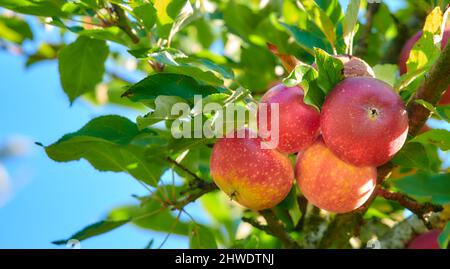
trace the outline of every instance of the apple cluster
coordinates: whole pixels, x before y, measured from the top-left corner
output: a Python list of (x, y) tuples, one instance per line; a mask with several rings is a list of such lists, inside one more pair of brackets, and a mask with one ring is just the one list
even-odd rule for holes
[[(310, 203), (326, 211), (337, 213), (345, 213), (353, 211), (362, 206), (371, 196), (375, 189), (377, 181), (377, 167), (389, 162), (405, 143), (409, 129), (408, 116), (405, 105), (400, 97), (390, 85), (376, 78), (370, 66), (362, 60), (353, 56), (334, 56), (344, 64), (344, 79), (333, 88), (326, 98), (320, 112), (304, 102), (304, 92), (300, 86), (288, 87), (282, 84), (274, 85), (262, 98), (260, 104), (268, 104), (269, 113), (265, 119), (268, 126), (258, 133), (258, 138), (251, 138), (250, 131), (246, 130), (246, 138), (223, 138), (218, 140), (213, 149), (211, 160), (211, 175), (218, 187), (243, 206), (255, 210), (261, 210), (274, 207), (284, 199), (291, 190), (294, 177), (300, 190)], [(270, 139), (271, 129), (270, 104), (278, 104), (279, 108), (278, 126), (279, 132), (279, 142), (277, 149), (261, 149), (262, 138)], [(420, 37), (420, 32), (406, 44), (399, 61), (401, 73), (405, 73), (407, 68), (406, 63), (412, 48)], [(295, 166), (290, 161), (289, 154), (297, 154)], [(445, 31), (443, 46), (450, 36), (450, 31)]]
[[(405, 106), (400, 97), (390, 85), (374, 78), (373, 71), (364, 61), (355, 57), (339, 56), (344, 65), (344, 80), (335, 87), (327, 97), (320, 112), (305, 103), (302, 87), (288, 87), (281, 84), (274, 86), (262, 97), (261, 104), (271, 104), (275, 103), (279, 105), (279, 141), (277, 149), (261, 149), (262, 137), (268, 137), (272, 130), (269, 123), (266, 133), (259, 133), (258, 138), (249, 138), (250, 131), (246, 130), (246, 138), (221, 138), (214, 146), (211, 159), (211, 175), (216, 184), (234, 200), (251, 209), (260, 210), (273, 207), (283, 200), (289, 192), (295, 178), (300, 189), (309, 202), (322, 209), (332, 212), (343, 213), (352, 211), (362, 206), (370, 197), (376, 186), (377, 174), (376, 167), (388, 162), (402, 147), (406, 139), (408, 131), (408, 118)], [(295, 168), (291, 164), (288, 154), (298, 153)], [(272, 122), (269, 115), (268, 123)]]

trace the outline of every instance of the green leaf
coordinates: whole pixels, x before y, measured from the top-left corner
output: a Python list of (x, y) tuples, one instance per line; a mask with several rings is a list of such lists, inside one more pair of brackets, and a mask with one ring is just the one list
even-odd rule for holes
[(438, 239), (439, 244), (441, 249), (447, 249), (449, 245), (450, 239), (450, 222), (447, 222), (447, 223), (444, 229), (440, 235)]
[(259, 22), (259, 20), (253, 12), (248, 6), (242, 4), (236, 3), (238, 2), (234, 0), (230, 0), (227, 4), (223, 12), (223, 18), (226, 24), (230, 31), (245, 39), (247, 39), (251, 36), (253, 31), (256, 27)]
[(42, 43), (36, 52), (28, 56), (26, 63), (26, 67), (29, 67), (34, 64), (45, 60), (52, 60), (57, 58), (57, 53), (60, 48), (60, 45), (49, 44), (47, 43)]
[(153, 6), (156, 10), (157, 18), (157, 25), (158, 35), (162, 38), (166, 39), (169, 38), (170, 32), (172, 28), (174, 22), (180, 12), (185, 5), (187, 1), (185, 0), (153, 0)]
[(0, 6), (14, 11), (20, 13), (28, 14), (38, 16), (42, 16), (49, 17), (56, 16), (63, 17), (67, 14), (61, 11), (61, 7), (67, 2), (63, 0), (2, 0), (0, 2)]
[(424, 171), (435, 172), (439, 171), (440, 164), (440, 160), (437, 154), (437, 148), (433, 145), (424, 145), (419, 143), (409, 142), (404, 147), (394, 158), (392, 162), (404, 168), (408, 168), (419, 169)]
[(416, 104), (417, 103), (423, 106), (433, 113), (433, 115), (439, 119), (440, 120), (444, 120), (448, 122), (450, 122), (450, 106), (445, 106), (435, 107), (431, 104), (430, 103), (425, 101), (426, 100), (416, 100)]
[(73, 235), (69, 238), (65, 240), (58, 240), (51, 243), (58, 245), (62, 245), (67, 244), (68, 241), (73, 239), (80, 241), (106, 233), (120, 227), (129, 222), (129, 220), (114, 221), (110, 221), (106, 220), (107, 221), (101, 221), (88, 226)]
[(311, 55), (314, 55), (314, 48), (319, 48), (326, 49), (328, 50), (327, 46), (322, 39), (318, 37), (311, 32), (304, 30), (303, 30), (298, 27), (293, 25), (289, 25), (284, 23), (280, 23), (280, 25), (284, 27), (295, 39), (298, 45), (300, 46)]
[(199, 85), (199, 83), (191, 77), (183, 75), (167, 73), (158, 73), (149, 76), (129, 88), (123, 95), (135, 102), (140, 102), (147, 104), (161, 95), (172, 96), (177, 96), (186, 99), (190, 99), (197, 95), (207, 96), (207, 95), (218, 92), (215, 88)]
[(148, 109), (142, 104), (133, 102), (126, 98), (122, 98), (123, 91), (129, 86), (129, 83), (117, 78), (112, 78), (110, 81), (97, 85), (95, 92), (90, 92), (84, 95), (83, 99), (88, 101), (95, 105), (99, 106), (108, 105), (116, 105), (122, 107), (135, 109), (139, 111), (145, 111)]
[(177, 33), (187, 25), (193, 20), (195, 19), (193, 15), (194, 11), (190, 2), (191, 1), (185, 1), (185, 5), (182, 8), (178, 13), (174, 21), (168, 37), (168, 44), (170, 44), (172, 40), (176, 33)]
[(440, 34), (443, 17), (442, 10), (437, 6), (427, 17), (423, 31), (422, 37), (416, 43), (411, 51), (410, 56), (407, 63), (408, 68), (408, 72), (411, 72), (432, 66), (440, 54), (440, 47), (434, 41), (434, 37), (436, 34)]
[(152, 4), (144, 4), (133, 8), (133, 12), (136, 18), (143, 24), (147, 31), (151, 31), (156, 22), (156, 15), (157, 11), (156, 10), (153, 6)]
[(60, 78), (62, 86), (72, 103), (77, 97), (87, 92), (93, 91), (97, 83), (101, 82), (105, 68), (105, 62), (109, 53), (108, 47), (104, 41), (88, 38), (89, 37), (80, 36), (77, 40), (61, 50), (58, 56)]
[(450, 150), (450, 132), (446, 130), (440, 129), (433, 129), (418, 136), (411, 140), (411, 142), (417, 142), (423, 144), (431, 144), (435, 145), (444, 151)]
[(66, 135), (55, 143), (45, 148), (47, 155), (52, 159), (59, 162), (65, 162), (86, 159), (92, 166), (101, 171), (127, 172), (134, 177), (151, 185), (156, 186), (165, 167), (165, 163), (159, 158), (150, 158), (146, 156), (146, 151), (152, 150), (161, 154), (168, 141), (162, 135), (153, 130), (139, 131), (136, 125), (128, 119), (118, 116), (102, 116), (104, 117), (95, 118), (77, 132)]
[(213, 233), (206, 227), (202, 225), (196, 224), (191, 224), (189, 234), (189, 245), (191, 249), (217, 249), (217, 244)]
[(209, 84), (219, 86), (223, 85), (223, 79), (233, 79), (234, 77), (233, 71), (227, 67), (221, 66), (207, 59), (199, 58), (185, 55), (184, 53), (176, 49), (171, 48), (145, 49), (131, 50), (128, 52), (137, 58), (150, 59), (165, 65), (165, 71), (171, 73), (186, 75)]
[(193, 24), (196, 30), (195, 34), (197, 39), (204, 49), (209, 49), (215, 40), (216, 36), (215, 35), (213, 23), (210, 19), (205, 16), (204, 16), (194, 22)]
[(22, 19), (18, 17), (12, 17), (0, 16), (0, 38), (19, 44), (22, 44), (24, 40), (29, 39), (33, 39), (33, 34), (27, 22)]
[(343, 35), (344, 41), (346, 45), (346, 52), (347, 54), (351, 54), (353, 45), (353, 40), (357, 30), (358, 16), (359, 11), (361, 4), (361, 0), (350, 0), (347, 9), (343, 24)]
[(95, 39), (107, 41), (112, 41), (126, 46), (128, 44), (131, 42), (131, 38), (124, 33), (119, 27), (115, 26), (110, 26), (112, 27), (107, 27), (99, 29), (85, 29), (80, 31), (76, 31), (75, 34), (82, 36), (86, 36)]
[[(141, 206), (132, 205), (119, 207), (111, 211), (108, 218), (113, 220), (127, 218), (131, 219), (131, 223), (140, 228), (144, 229), (181, 235), (188, 235), (189, 231), (189, 222), (185, 222), (177, 219), (169, 208), (163, 208), (161, 204), (156, 197), (151, 198), (147, 196), (147, 200), (143, 201)], [(167, 191), (171, 198), (171, 186), (167, 186)], [(158, 189), (155, 193), (165, 192), (165, 190)], [(175, 190), (179, 192), (179, 189)]]
[(305, 103), (314, 107), (319, 111), (325, 99), (325, 94), (318, 85), (318, 80), (319, 74), (312, 66), (304, 64), (299, 64), (293, 71), (288, 78), (285, 79), (284, 82), (287, 86), (291, 86), (299, 85), (303, 88), (304, 94), (304, 101)]
[(343, 73), (344, 66), (343, 62), (337, 58), (332, 56), (326, 52), (318, 48), (315, 49), (316, 62), (318, 70), (318, 84), (326, 95), (331, 92), (334, 87), (344, 79), (344, 71)]
[(412, 176), (408, 176), (403, 178), (389, 181), (395, 188), (402, 192), (412, 196), (418, 199), (425, 199), (437, 204), (445, 205), (450, 203), (450, 174), (437, 174), (431, 175), (418, 173), (418, 174)]
[(234, 209), (231, 202), (229, 198), (222, 192), (216, 192), (212, 193), (209, 193), (201, 197), (201, 201), (203, 206), (208, 213), (217, 223), (221, 223), (230, 222), (233, 220), (233, 216), (238, 210)]
[(274, 72), (274, 69), (277, 63), (274, 55), (270, 51), (265, 48), (257, 46), (251, 45), (250, 46), (241, 48), (241, 59), (240, 66), (242, 67), (242, 71), (241, 75), (236, 78), (241, 83), (244, 88), (250, 89), (254, 92), (266, 92), (269, 84), (274, 82), (277, 78)]
[(446, 121), (450, 123), (450, 105), (446, 105), (444, 106), (440, 106), (436, 107), (436, 110), (438, 114), (441, 119)]
[(373, 67), (373, 68), (376, 78), (385, 82), (392, 86), (394, 86), (397, 80), (398, 67), (397, 65), (389, 64), (384, 64), (380, 65), (377, 65)]
[(139, 116), (137, 119), (137, 124), (139, 129), (143, 129), (156, 123), (165, 120), (173, 120), (177, 119), (180, 115), (172, 115), (172, 107), (176, 104), (182, 103), (187, 105), (187, 101), (182, 98), (174, 96), (164, 96), (162, 95), (155, 98), (155, 109), (144, 116)]
[[(422, 79), (422, 75), (427, 71), (426, 68), (422, 68), (417, 70), (409, 72), (401, 76), (400, 78), (395, 85), (394, 89), (395, 88), (397, 92), (400, 92), (406, 89), (412, 84)], [(416, 88), (413, 89), (416, 90)]]
[(299, 0), (298, 3), (302, 5), (303, 9), (307, 12), (309, 17), (323, 33), (326, 37), (330, 44), (334, 49), (335, 45), (336, 37), (335, 27), (333, 23), (325, 12), (318, 6), (314, 0)]

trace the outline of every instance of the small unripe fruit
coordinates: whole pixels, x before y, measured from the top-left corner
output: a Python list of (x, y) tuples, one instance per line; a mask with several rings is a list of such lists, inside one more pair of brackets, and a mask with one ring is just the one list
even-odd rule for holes
[(245, 130), (246, 138), (237, 138), (236, 133), (234, 138), (222, 138), (217, 141), (212, 150), (211, 163), (211, 176), (218, 187), (234, 200), (246, 207), (255, 210), (261, 210), (271, 208), (275, 206), (283, 200), (288, 194), (292, 186), (294, 177), (293, 168), (291, 162), (287, 156), (275, 150), (267, 149), (261, 149), (261, 144), (262, 140), (259, 138), (250, 138), (250, 131)]
[(321, 129), (324, 140), (328, 147), (340, 158), (352, 164), (359, 166), (379, 166), (389, 161), (403, 146), (406, 140), (408, 131), (408, 117), (406, 109), (399, 95), (387, 84), (377, 79), (365, 77), (347, 78), (336, 86), (326, 99), (322, 109), (321, 118)]
[(357, 167), (343, 161), (336, 156), (332, 151), (327, 148), (322, 139), (318, 139), (316, 143), (303, 152), (299, 153), (295, 170), (297, 182), (300, 189), (308, 201), (318, 207), (324, 210), (337, 213), (345, 213), (350, 212), (360, 207), (369, 199), (375, 188), (376, 184), (377, 172), (374, 167)]
[(259, 129), (259, 134), (263, 137), (269, 139), (271, 132), (276, 131), (271, 125), (271, 104), (279, 104), (279, 118), (277, 119), (279, 126), (279, 141), (277, 149), (286, 153), (296, 153), (306, 148), (314, 142), (318, 135), (320, 123), (320, 115), (318, 111), (312, 107), (303, 102), (304, 95), (303, 90), (299, 87), (287, 87), (282, 84), (278, 84), (267, 92), (262, 98), (261, 103), (267, 105), (267, 117), (260, 117), (261, 113), (258, 113), (258, 126), (261, 126), (261, 120), (267, 121), (267, 130)]
[(415, 238), (408, 244), (407, 248), (410, 249), (440, 249), (439, 243), (438, 242), (438, 238), (440, 234), (442, 231), (438, 229), (436, 229), (418, 236)]
[[(400, 74), (404, 74), (407, 73), (407, 62), (409, 58), (412, 49), (416, 43), (421, 37), (423, 33), (424, 32), (420, 31), (410, 38), (404, 46), (402, 50), (399, 58), (399, 62)], [(450, 104), (450, 89), (449, 87), (443, 95), (439, 103), (441, 105), (446, 105)], [(442, 49), (444, 49), (447, 44), (449, 39), (450, 39), (450, 29), (448, 29), (444, 31), (443, 38), (441, 44)]]

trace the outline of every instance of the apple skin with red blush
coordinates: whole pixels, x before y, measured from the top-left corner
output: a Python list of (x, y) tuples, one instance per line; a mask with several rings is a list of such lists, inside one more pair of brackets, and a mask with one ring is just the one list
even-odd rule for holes
[(238, 138), (235, 132), (234, 138), (219, 138), (213, 148), (210, 163), (211, 175), (217, 186), (231, 198), (243, 206), (255, 210), (261, 210), (274, 207), (286, 197), (292, 188), (294, 177), (294, 173), (291, 161), (287, 156), (273, 149), (262, 149), (261, 146), (262, 139), (250, 137), (250, 131), (245, 130), (245, 138)]
[(438, 241), (439, 235), (441, 234), (442, 230), (438, 229), (436, 229), (420, 235), (415, 238), (408, 244), (407, 248), (410, 249), (440, 249), (440, 247)]
[(327, 146), (340, 158), (356, 166), (379, 166), (389, 161), (403, 146), (406, 140), (409, 128), (407, 111), (403, 102), (399, 96), (390, 85), (377, 79), (366, 77), (356, 77), (346, 79), (339, 83), (327, 97), (322, 108), (321, 119), (321, 129), (323, 138)]
[(353, 211), (362, 206), (370, 197), (375, 189), (377, 177), (377, 172), (375, 167), (358, 167), (350, 164), (338, 158), (325, 144), (320, 137), (313, 145), (303, 152), (299, 153), (296, 164), (295, 172), (298, 185), (301, 191), (310, 203), (326, 211), (337, 213), (345, 213)]
[[(264, 96), (262, 97), (258, 111), (258, 126), (261, 127), (261, 121), (267, 121), (267, 128), (259, 128), (259, 132), (260, 136), (269, 140), (271, 139), (271, 132), (276, 130), (271, 125), (272, 118), (271, 113), (271, 104), (279, 104), (279, 112), (278, 125), (279, 129), (278, 150), (285, 153), (296, 153), (305, 149), (314, 142), (319, 134), (320, 120), (320, 114), (315, 108), (304, 103), (304, 93), (301, 87), (288, 87), (282, 84), (278, 84), (266, 92)], [(267, 104), (267, 118), (262, 116), (262, 104)]]

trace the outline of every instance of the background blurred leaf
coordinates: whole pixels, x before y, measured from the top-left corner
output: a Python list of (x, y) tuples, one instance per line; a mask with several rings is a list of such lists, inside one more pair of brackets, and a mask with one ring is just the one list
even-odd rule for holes
[(217, 248), (217, 244), (213, 233), (206, 227), (202, 225), (196, 224), (191, 224), (189, 234), (189, 244), (190, 248), (195, 249), (215, 249)]
[(108, 47), (104, 41), (88, 38), (89, 37), (80, 36), (76, 41), (61, 50), (58, 57), (60, 78), (62, 86), (72, 103), (77, 97), (87, 92), (93, 91), (97, 83), (101, 82), (105, 68), (105, 62), (109, 52)]
[(449, 245), (450, 239), (450, 222), (448, 222), (445, 227), (441, 234), (440, 235), (438, 239), (439, 244), (442, 250), (443, 249), (447, 249)]
[(180, 12), (186, 3), (186, 0), (153, 0), (153, 6), (156, 10), (157, 18), (157, 23), (158, 35), (162, 38), (166, 39), (168, 38), (174, 22)]
[(433, 129), (415, 137), (412, 141), (412, 142), (416, 142), (424, 144), (431, 144), (435, 145), (441, 149), (445, 151), (450, 150), (450, 132), (446, 130), (440, 129)]
[(437, 172), (440, 168), (441, 162), (437, 153), (437, 148), (433, 145), (426, 145), (418, 143), (408, 142), (404, 147), (394, 158), (392, 162), (404, 168), (416, 168), (425, 171), (432, 171)]
[(347, 9), (343, 24), (343, 38), (346, 45), (346, 52), (347, 54), (351, 54), (353, 45), (353, 40), (356, 33), (358, 20), (358, 15), (361, 4), (361, 0), (350, 0)]
[(0, 6), (20, 13), (28, 14), (32, 15), (49, 17), (56, 16), (65, 16), (65, 13), (61, 11), (62, 5), (66, 3), (64, 0), (3, 0), (0, 2)]
[(26, 21), (18, 17), (9, 17), (0, 15), (0, 37), (7, 40), (18, 44), (22, 44), (24, 40), (29, 39), (33, 39), (33, 34), (30, 27)]
[(333, 23), (325, 12), (318, 6), (314, 0), (301, 0), (297, 2), (300, 2), (303, 7), (308, 14), (310, 18), (324, 34), (332, 47), (335, 48), (336, 35), (335, 28)]
[(154, 8), (152, 4), (147, 3), (133, 8), (133, 12), (136, 18), (142, 22), (147, 31), (151, 31), (156, 22), (156, 16), (157, 12), (155, 8)]
[(434, 174), (436, 175), (420, 174), (420, 173), (415, 175), (406, 177), (401, 179), (391, 180), (390, 183), (397, 189), (402, 192), (417, 198), (425, 199), (437, 204), (445, 205), (450, 203), (450, 174)]
[(377, 65), (372, 68), (375, 73), (376, 78), (385, 82), (392, 86), (394, 86), (397, 80), (398, 69), (398, 65), (388, 64), (385, 64), (381, 65)]

